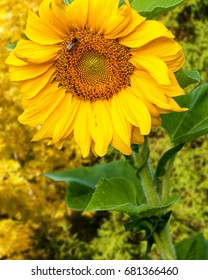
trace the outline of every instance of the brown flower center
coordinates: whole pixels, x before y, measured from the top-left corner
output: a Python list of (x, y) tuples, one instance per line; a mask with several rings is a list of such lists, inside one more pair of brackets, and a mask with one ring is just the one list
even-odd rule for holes
[(100, 34), (95, 34), (86, 30), (77, 30), (74, 32), (69, 34), (63, 43), (62, 48), (60, 52), (60, 56), (55, 64), (56, 69), (55, 73), (56, 79), (60, 84), (61, 86), (65, 87), (66, 91), (83, 100), (95, 101), (100, 99), (102, 100), (111, 98), (114, 95), (130, 84), (130, 78), (135, 68), (129, 61), (130, 55), (128, 48), (119, 44), (117, 40), (112, 40), (106, 39)]

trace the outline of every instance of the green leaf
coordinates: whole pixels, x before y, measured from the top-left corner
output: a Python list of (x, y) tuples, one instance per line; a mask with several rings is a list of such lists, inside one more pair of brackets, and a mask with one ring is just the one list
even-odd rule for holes
[(137, 178), (136, 171), (126, 160), (119, 160), (111, 163), (105, 164), (99, 164), (89, 167), (85, 167), (74, 169), (58, 172), (43, 174), (47, 177), (55, 181), (65, 181), (68, 185), (66, 199), (68, 207), (74, 210), (82, 211), (86, 208), (95, 189), (96, 185), (101, 178), (108, 178), (123, 177), (133, 182), (137, 193), (137, 199), (140, 204), (144, 199), (144, 195), (139, 179)]
[(125, 1), (124, 0), (120, 0), (119, 5), (119, 7), (124, 4), (125, 4)]
[(64, 3), (68, 5), (72, 3), (74, 1), (72, 0), (64, 0)]
[(119, 160), (106, 164), (95, 164), (94, 166), (86, 167), (75, 168), (73, 169), (62, 171), (58, 171), (51, 173), (46, 173), (43, 175), (55, 181), (63, 181), (67, 183), (72, 183), (70, 182), (78, 183), (89, 186), (90, 187), (95, 188), (95, 186), (100, 179), (101, 178), (106, 178), (119, 177), (123, 176), (128, 178), (132, 178), (135, 180), (137, 179), (136, 175), (136, 171), (131, 167), (126, 160)]
[(126, 230), (128, 230), (134, 233), (137, 233), (143, 230), (144, 230), (146, 234), (144, 239), (148, 241), (148, 244), (146, 254), (149, 252), (154, 242), (155, 242), (153, 236), (154, 232), (158, 232), (162, 230), (164, 228), (168, 221), (171, 215), (171, 211), (164, 213), (163, 215), (157, 216), (154, 215), (150, 217), (144, 217), (140, 218), (140, 217), (135, 215), (131, 216), (131, 220), (124, 224)]
[(77, 182), (71, 182), (68, 186), (66, 196), (66, 203), (69, 208), (75, 211), (82, 211), (85, 209), (89, 202), (94, 192), (94, 188), (90, 187), (87, 185), (81, 184)]
[(205, 255), (205, 260), (208, 260), (208, 240), (204, 240), (204, 243), (205, 247), (204, 245)]
[[(171, 215), (172, 210), (164, 214), (157, 216), (154, 215), (150, 217), (141, 217), (134, 215), (131, 216), (131, 220), (125, 223), (125, 225), (124, 225), (126, 230), (129, 230), (135, 233), (139, 232), (142, 230), (146, 230), (147, 234), (146, 235), (146, 239), (147, 239), (152, 236), (152, 235), (155, 230), (159, 231), (164, 228), (168, 221)], [(151, 224), (151, 226), (148, 225)]]
[(207, 256), (205, 241), (202, 233), (199, 233), (195, 235), (180, 242), (181, 243), (176, 244), (176, 250), (177, 256), (179, 260), (205, 260)]
[(156, 177), (164, 176), (165, 172), (166, 172), (166, 168), (167, 164), (171, 158), (175, 156), (176, 155), (178, 151), (180, 151), (183, 146), (183, 144), (179, 144), (181, 145), (176, 146), (169, 150), (161, 157), (159, 161), (156, 169), (155, 176)]
[[(124, 4), (125, 4), (125, 0), (120, 0), (119, 5), (119, 7)], [(131, 3), (132, 1), (133, 0), (128, 1)]]
[(101, 179), (98, 183), (95, 191), (86, 209), (86, 211), (119, 210), (121, 210), (127, 212), (132, 210), (137, 204), (137, 197), (136, 199), (137, 194), (136, 189), (132, 182), (130, 180), (123, 178), (114, 178), (110, 179)]
[(176, 72), (176, 77), (181, 87), (184, 88), (194, 83), (199, 82), (200, 82), (200, 76), (199, 72), (195, 70), (191, 71), (184, 72), (183, 69), (180, 69), (180, 70)]
[(172, 142), (176, 145), (183, 144), (195, 140), (200, 137), (208, 133), (208, 90), (208, 84), (204, 84), (196, 89), (190, 94), (176, 98), (176, 102), (177, 101), (181, 107), (189, 107), (188, 111), (181, 113), (171, 113), (167, 115), (162, 115), (162, 126), (167, 132)]
[(173, 9), (182, 3), (185, 0), (147, 0), (143, 1), (139, 0), (133, 0), (132, 3), (132, 7), (137, 10), (140, 14), (148, 19), (152, 19), (156, 18), (162, 14), (163, 14)]
[(175, 196), (166, 201), (163, 205), (157, 206), (152, 205), (142, 204), (138, 206), (137, 201), (137, 192), (135, 187), (131, 180), (121, 177), (123, 178), (101, 179), (98, 183), (96, 188), (88, 205), (84, 211), (110, 211), (114, 210), (127, 212), (131, 214), (139, 214), (146, 217), (154, 215), (162, 210), (167, 208), (178, 200), (178, 196)]
[[(185, 112), (172, 112), (168, 114), (161, 115), (162, 119), (162, 127), (165, 129), (169, 136), (171, 141), (173, 140), (173, 136), (177, 128), (180, 124), (184, 116), (186, 115), (187, 111)], [(186, 94), (188, 95), (185, 95), (177, 97), (174, 98), (177, 103), (182, 107), (185, 108), (189, 108), (190, 106), (191, 98), (191, 94)]]
[(7, 46), (6, 45), (6, 49), (12, 50), (16, 47), (16, 43), (12, 43), (14, 44), (11, 44)]

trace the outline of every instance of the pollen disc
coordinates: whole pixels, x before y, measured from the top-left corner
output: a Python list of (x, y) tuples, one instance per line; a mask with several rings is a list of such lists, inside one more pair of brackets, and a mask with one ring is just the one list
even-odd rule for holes
[(96, 34), (86, 30), (77, 30), (74, 32), (69, 34), (63, 42), (59, 57), (55, 64), (56, 72), (55, 70), (56, 81), (58, 81), (61, 86), (65, 87), (66, 91), (79, 99), (92, 101), (110, 99), (115, 94), (119, 92), (130, 84), (130, 77), (134, 71), (135, 67), (129, 62), (130, 56), (129, 49), (121, 44), (116, 40), (105, 39), (102, 34)]

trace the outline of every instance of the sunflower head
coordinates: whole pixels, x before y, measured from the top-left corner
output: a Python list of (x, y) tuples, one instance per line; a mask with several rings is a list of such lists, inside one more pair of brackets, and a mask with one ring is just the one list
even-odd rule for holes
[(54, 144), (60, 149), (63, 145), (65, 140), (73, 136), (80, 147), (84, 157), (88, 156), (90, 150), (97, 156), (105, 155), (110, 144), (126, 155), (131, 154), (131, 144), (143, 144), (144, 136), (149, 134), (151, 129), (160, 125), (161, 120), (159, 115), (173, 111), (183, 111), (172, 98), (184, 94), (175, 77), (174, 73), (181, 68), (184, 62), (184, 56), (181, 46), (174, 41), (174, 36), (162, 23), (152, 20), (147, 20), (131, 8), (128, 0), (119, 8), (119, 0), (84, 0), (75, 0), (65, 8), (61, 8), (52, 0), (43, 0), (37, 14), (30, 11), (27, 19), (26, 32), (27, 40), (20, 40), (15, 48), (6, 61), (10, 66), (10, 78), (20, 89), (22, 93), (22, 103), (24, 111), (19, 118), (20, 123), (41, 127), (32, 140), (36, 141), (46, 138), (49, 144)]

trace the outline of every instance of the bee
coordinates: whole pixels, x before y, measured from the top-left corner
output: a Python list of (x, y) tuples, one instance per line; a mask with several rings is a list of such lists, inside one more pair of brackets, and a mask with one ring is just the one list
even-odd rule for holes
[(78, 41), (78, 39), (77, 38), (73, 38), (71, 42), (71, 44), (70, 42), (67, 46), (67, 50), (70, 51), (77, 45)]

